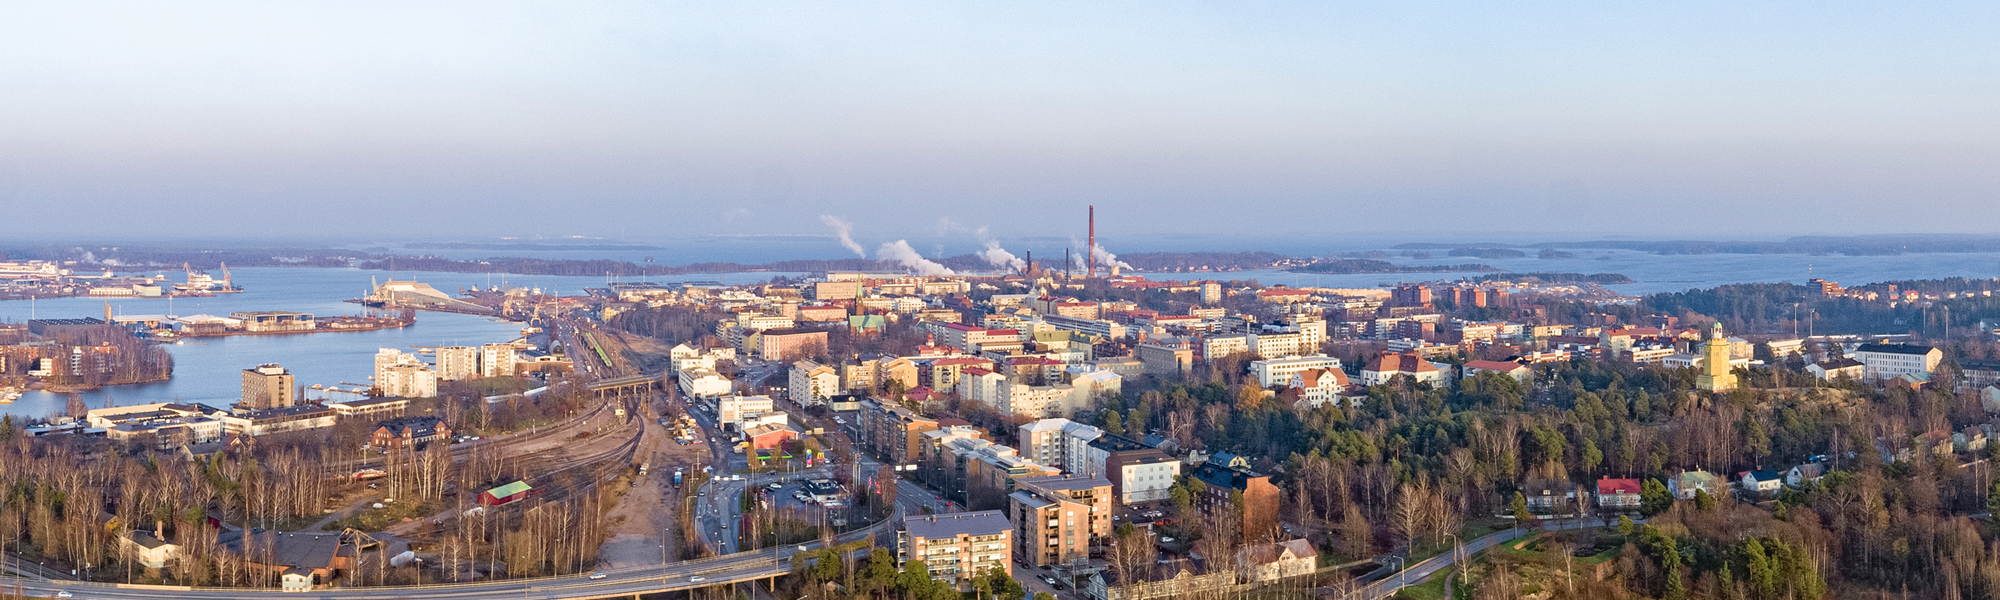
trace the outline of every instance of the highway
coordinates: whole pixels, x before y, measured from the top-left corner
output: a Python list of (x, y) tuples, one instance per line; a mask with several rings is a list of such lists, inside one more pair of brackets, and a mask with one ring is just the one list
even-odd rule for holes
[[(172, 586), (140, 586), (6, 578), (0, 578), (0, 586), (11, 592), (17, 587), (30, 597), (47, 597), (59, 591), (69, 591), (77, 598), (131, 600), (167, 598), (224, 599), (307, 599), (346, 600), (408, 598), (445, 599), (499, 598), (552, 599), (629, 597), (635, 594), (687, 589), (772, 577), (790, 572), (790, 556), (798, 551), (796, 545), (671, 564), (604, 571), (606, 578), (592, 581), (586, 575), (457, 584), (355, 588), (331, 588), (291, 594), (273, 589), (216, 588), (192, 588)], [(894, 519), (838, 537), (840, 544), (855, 541), (886, 528)], [(808, 549), (818, 549), (818, 542), (806, 544)]]

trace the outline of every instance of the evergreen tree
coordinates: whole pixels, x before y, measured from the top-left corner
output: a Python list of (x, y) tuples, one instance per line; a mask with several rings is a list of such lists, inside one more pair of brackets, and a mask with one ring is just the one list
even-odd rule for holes
[(1697, 509), (1703, 512), (1711, 512), (1716, 508), (1716, 503), (1715, 499), (1703, 490), (1697, 490), (1694, 499)]
[(1665, 511), (1672, 506), (1674, 501), (1673, 497), (1662, 482), (1655, 478), (1649, 478), (1642, 484), (1641, 497), (1641, 513), (1647, 516), (1655, 515)]
[(1523, 493), (1516, 491), (1510, 502), (1510, 507), (1516, 522), (1517, 526), (1528, 526), (1534, 522), (1533, 515), (1529, 512)]
[(1746, 571), (1753, 598), (1757, 600), (1775, 600), (1777, 592), (1777, 571), (1766, 553), (1764, 545), (1756, 538), (1750, 538), (1744, 542), (1742, 551), (1746, 561)]
[(1620, 515), (1617, 526), (1620, 536), (1628, 538), (1632, 536), (1635, 524), (1627, 515)]

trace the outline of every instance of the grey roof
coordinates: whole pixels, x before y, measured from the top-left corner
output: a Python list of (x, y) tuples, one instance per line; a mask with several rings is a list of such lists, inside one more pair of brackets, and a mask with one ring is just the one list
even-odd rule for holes
[(1029, 486), (1056, 491), (1066, 491), (1087, 490), (1112, 485), (1107, 479), (1101, 476), (1088, 477), (1069, 474), (1060, 475), (1022, 478), (1015, 479), (1016, 484), (1022, 486)]
[(1027, 491), (1015, 491), (1008, 496), (1013, 500), (1031, 508), (1040, 508), (1056, 504), (1055, 502), (1040, 497)]
[(904, 517), (904, 529), (912, 538), (935, 539), (955, 538), (960, 535), (977, 536), (1003, 534), (1012, 529), (1012, 524), (1000, 510), (935, 515), (912, 515)]
[(1935, 350), (1935, 348), (1928, 346), (1908, 344), (1863, 344), (1857, 348), (1857, 352), (1869, 352), (1920, 355), (1925, 355)]
[[(251, 533), (252, 551), (246, 554), (246, 560), (254, 563), (313, 569), (331, 569), (340, 550), (341, 533), (269, 532), (259, 531)], [(243, 552), (241, 538), (236, 538), (230, 546), (239, 552)], [(266, 563), (266, 556), (270, 557)]]
[(1091, 447), (1109, 451), (1130, 451), (1146, 449), (1150, 447), (1142, 443), (1123, 436), (1107, 432), (1088, 443)]

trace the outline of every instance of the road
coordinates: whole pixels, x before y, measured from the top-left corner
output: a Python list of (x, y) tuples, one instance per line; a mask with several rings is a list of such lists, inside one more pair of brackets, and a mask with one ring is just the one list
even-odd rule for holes
[[(436, 600), (459, 599), (573, 599), (628, 597), (638, 594), (697, 588), (782, 575), (790, 571), (790, 556), (798, 551), (795, 547), (780, 547), (762, 551), (721, 556), (703, 560), (603, 571), (605, 578), (594, 581), (583, 575), (463, 584), (313, 590), (305, 593), (286, 593), (274, 589), (194, 588), (163, 586), (140, 586), (0, 578), (0, 585), (11, 592), (17, 587), (29, 597), (47, 597), (64, 590), (81, 599), (141, 600), (164, 598), (274, 600), (345, 600), (423, 598)], [(892, 519), (839, 537), (839, 544), (856, 541), (883, 530), (896, 521)], [(819, 548), (819, 542), (805, 544), (809, 551)]]
[[(1453, 553), (1448, 552), (1412, 565), (1398, 573), (1355, 590), (1349, 597), (1361, 600), (1375, 600), (1389, 597), (1404, 587), (1421, 584), (1434, 574), (1453, 567), (1455, 563)], [(1557, 522), (1545, 522), (1540, 529), (1510, 529), (1474, 539), (1466, 543), (1464, 555), (1470, 557), (1494, 546), (1542, 531), (1580, 529), (1610, 526), (1614, 521), (1594, 519), (1574, 519)]]

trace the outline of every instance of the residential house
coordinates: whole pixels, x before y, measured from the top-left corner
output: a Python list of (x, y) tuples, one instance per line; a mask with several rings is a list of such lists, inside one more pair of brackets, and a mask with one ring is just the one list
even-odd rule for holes
[(1617, 479), (1606, 477), (1597, 481), (1597, 504), (1601, 509), (1617, 511), (1636, 511), (1641, 505), (1641, 482), (1637, 479), (1625, 478)]
[(1445, 377), (1443, 372), (1419, 355), (1412, 353), (1386, 353), (1370, 361), (1360, 372), (1360, 385), (1371, 386), (1386, 384), (1398, 376), (1406, 376), (1416, 382), (1437, 385), (1442, 384)]
[(1300, 408), (1319, 408), (1331, 403), (1339, 403), (1350, 384), (1345, 372), (1337, 368), (1304, 370), (1293, 375), (1287, 391), (1297, 395), (1296, 406)]
[(1305, 539), (1294, 539), (1282, 542), (1275, 542), (1245, 547), (1241, 552), (1241, 561), (1246, 571), (1244, 579), (1257, 582), (1268, 582), (1286, 578), (1306, 576), (1315, 573), (1317, 568), (1317, 552), (1310, 541)]
[(1777, 492), (1784, 483), (1784, 474), (1765, 469), (1741, 472), (1739, 479), (1740, 488), (1746, 493), (1757, 494), (1769, 494)]
[(1860, 362), (1851, 358), (1836, 358), (1817, 362), (1807, 366), (1807, 371), (1820, 379), (1829, 381), (1841, 378), (1860, 380), (1866, 375), (1866, 366)]
[(1667, 486), (1671, 495), (1678, 499), (1685, 500), (1695, 499), (1697, 490), (1718, 498), (1726, 486), (1722, 478), (1712, 473), (1700, 470), (1685, 471), (1668, 479)]
[(1783, 482), (1785, 486), (1797, 488), (1819, 480), (1825, 473), (1824, 463), (1803, 463), (1791, 468), (1786, 472)]
[(1474, 360), (1466, 363), (1462, 366), (1462, 378), (1469, 378), (1484, 373), (1496, 373), (1513, 378), (1523, 386), (1529, 385), (1533, 378), (1533, 370), (1519, 362), (1505, 361)]
[(1569, 481), (1558, 479), (1533, 479), (1524, 483), (1520, 489), (1524, 497), (1527, 508), (1532, 512), (1538, 514), (1572, 514), (1578, 502), (1578, 487)]

